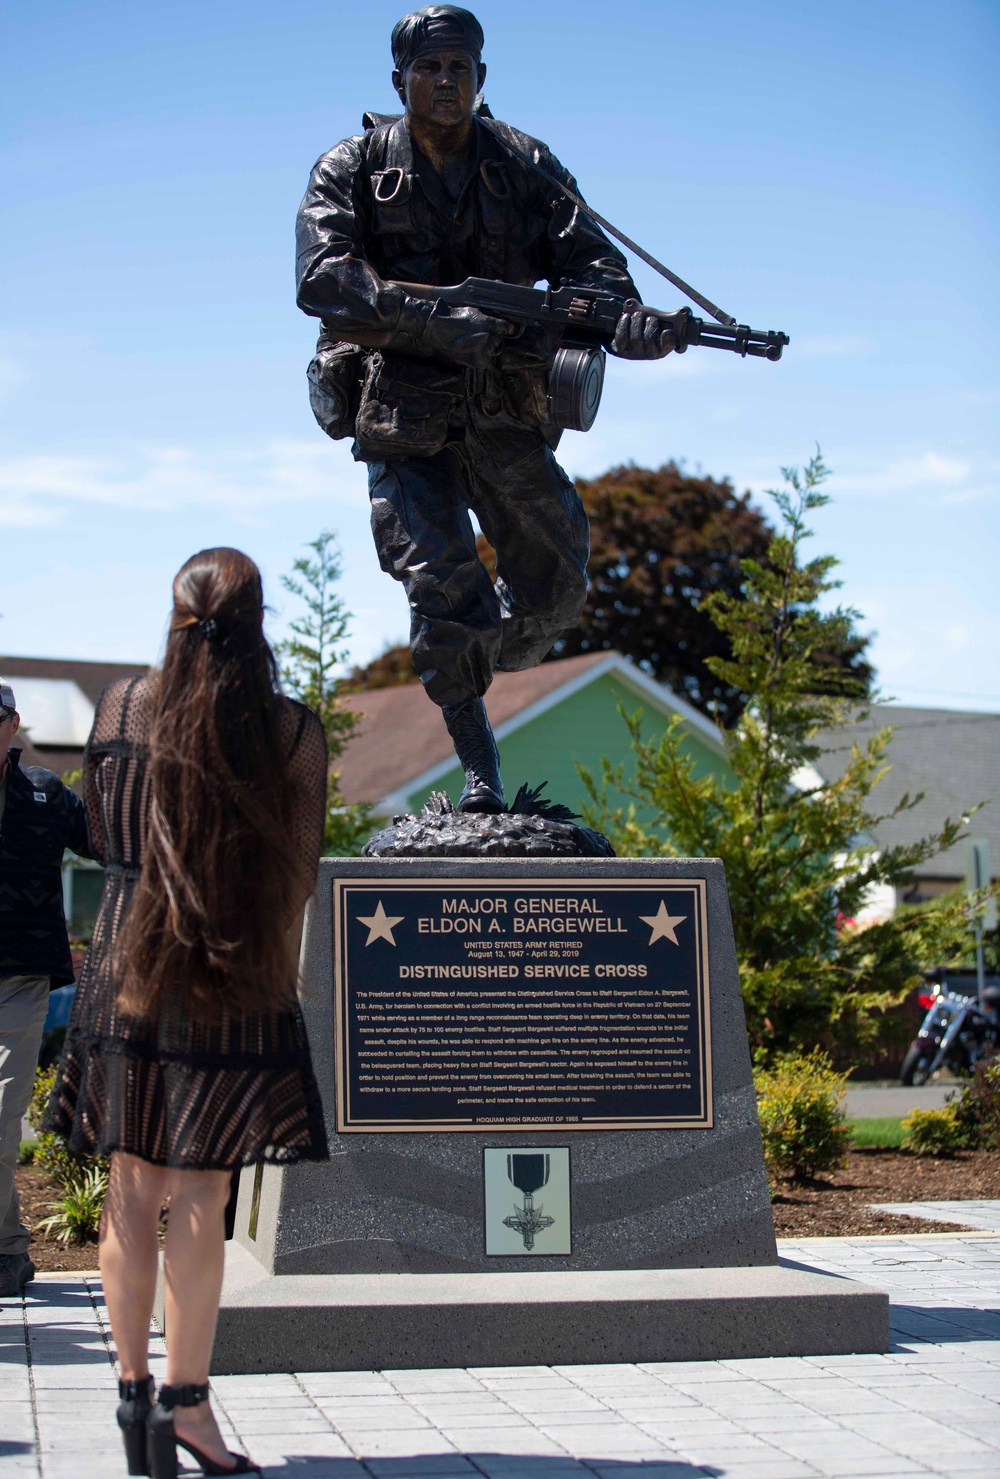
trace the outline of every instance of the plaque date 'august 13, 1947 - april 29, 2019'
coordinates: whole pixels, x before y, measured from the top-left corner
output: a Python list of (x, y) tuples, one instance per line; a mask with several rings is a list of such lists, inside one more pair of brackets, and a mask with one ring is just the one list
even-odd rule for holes
[(333, 884), (337, 1057), (337, 1127), (341, 1132), (499, 1129), (705, 1127), (712, 1124), (705, 882), (698, 879), (633, 881), (621, 884), (577, 879), (513, 882), (493, 878), (471, 886), (467, 879), (399, 882), (387, 878), (363, 882), (340, 879)]

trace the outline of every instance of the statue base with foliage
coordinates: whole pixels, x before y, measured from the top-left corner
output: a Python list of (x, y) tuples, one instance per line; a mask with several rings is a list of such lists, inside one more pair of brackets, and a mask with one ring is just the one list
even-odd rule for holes
[(533, 789), (521, 786), (510, 809), (496, 815), (457, 811), (446, 793), (433, 792), (420, 815), (396, 815), (391, 825), (371, 838), (364, 847), (364, 857), (615, 857), (611, 843), (601, 832), (576, 824), (576, 815), (563, 805), (540, 798), (545, 782)]

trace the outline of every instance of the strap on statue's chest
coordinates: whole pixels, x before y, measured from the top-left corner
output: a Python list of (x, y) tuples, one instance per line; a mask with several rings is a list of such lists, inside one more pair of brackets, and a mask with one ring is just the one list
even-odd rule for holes
[[(410, 142), (404, 130), (396, 126), (400, 120), (391, 116), (366, 113), (363, 121), (370, 127), (366, 162), (371, 191), (373, 231), (379, 236), (405, 235), (419, 231), (415, 208), (418, 178)], [(488, 155), (478, 165), (478, 178), (472, 183), (475, 199), (473, 208), (479, 223), (480, 245), (479, 275), (502, 278), (508, 241), (512, 229), (511, 210), (514, 194), (510, 173), (505, 162)]]
[(371, 135), (367, 156), (367, 171), (371, 187), (373, 227), (378, 235), (410, 233), (414, 230), (413, 197), (416, 179), (411, 152), (405, 136), (387, 120), (388, 126), (381, 124)]

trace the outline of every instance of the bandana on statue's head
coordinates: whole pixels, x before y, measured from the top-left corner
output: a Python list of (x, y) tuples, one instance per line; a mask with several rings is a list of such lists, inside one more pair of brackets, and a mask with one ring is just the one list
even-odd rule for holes
[(447, 50), (464, 52), (472, 56), (477, 64), (480, 60), (485, 38), (481, 25), (467, 9), (449, 5), (429, 5), (402, 18), (392, 30), (391, 45), (395, 66), (402, 72), (420, 56), (428, 53)]

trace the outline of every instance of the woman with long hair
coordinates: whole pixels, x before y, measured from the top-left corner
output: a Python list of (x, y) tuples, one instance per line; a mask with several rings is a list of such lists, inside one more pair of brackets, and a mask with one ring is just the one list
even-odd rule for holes
[[(120, 1365), (120, 1410), (129, 1473), (174, 1479), (180, 1443), (208, 1474), (259, 1472), (249, 1459), (226, 1451), (209, 1403), (208, 1375), (223, 1274), (224, 1217), (233, 1171), (253, 1163), (325, 1158), (328, 1154), (321, 1106), (296, 993), (298, 943), (303, 909), (314, 885), (324, 825), (327, 754), (322, 726), (309, 709), (281, 696), (273, 654), (263, 634), (260, 572), (247, 555), (220, 547), (195, 554), (178, 572), (162, 670), (113, 684), (102, 694), (85, 754), (84, 792), (92, 841), (107, 870), (100, 910), (79, 985), (46, 1124), (79, 1152), (111, 1155), (110, 1180), (100, 1235), (100, 1268)], [(169, 1198), (164, 1271), (168, 1342), (166, 1379), (153, 1406), (147, 1346), (157, 1273), (159, 1215)]]

